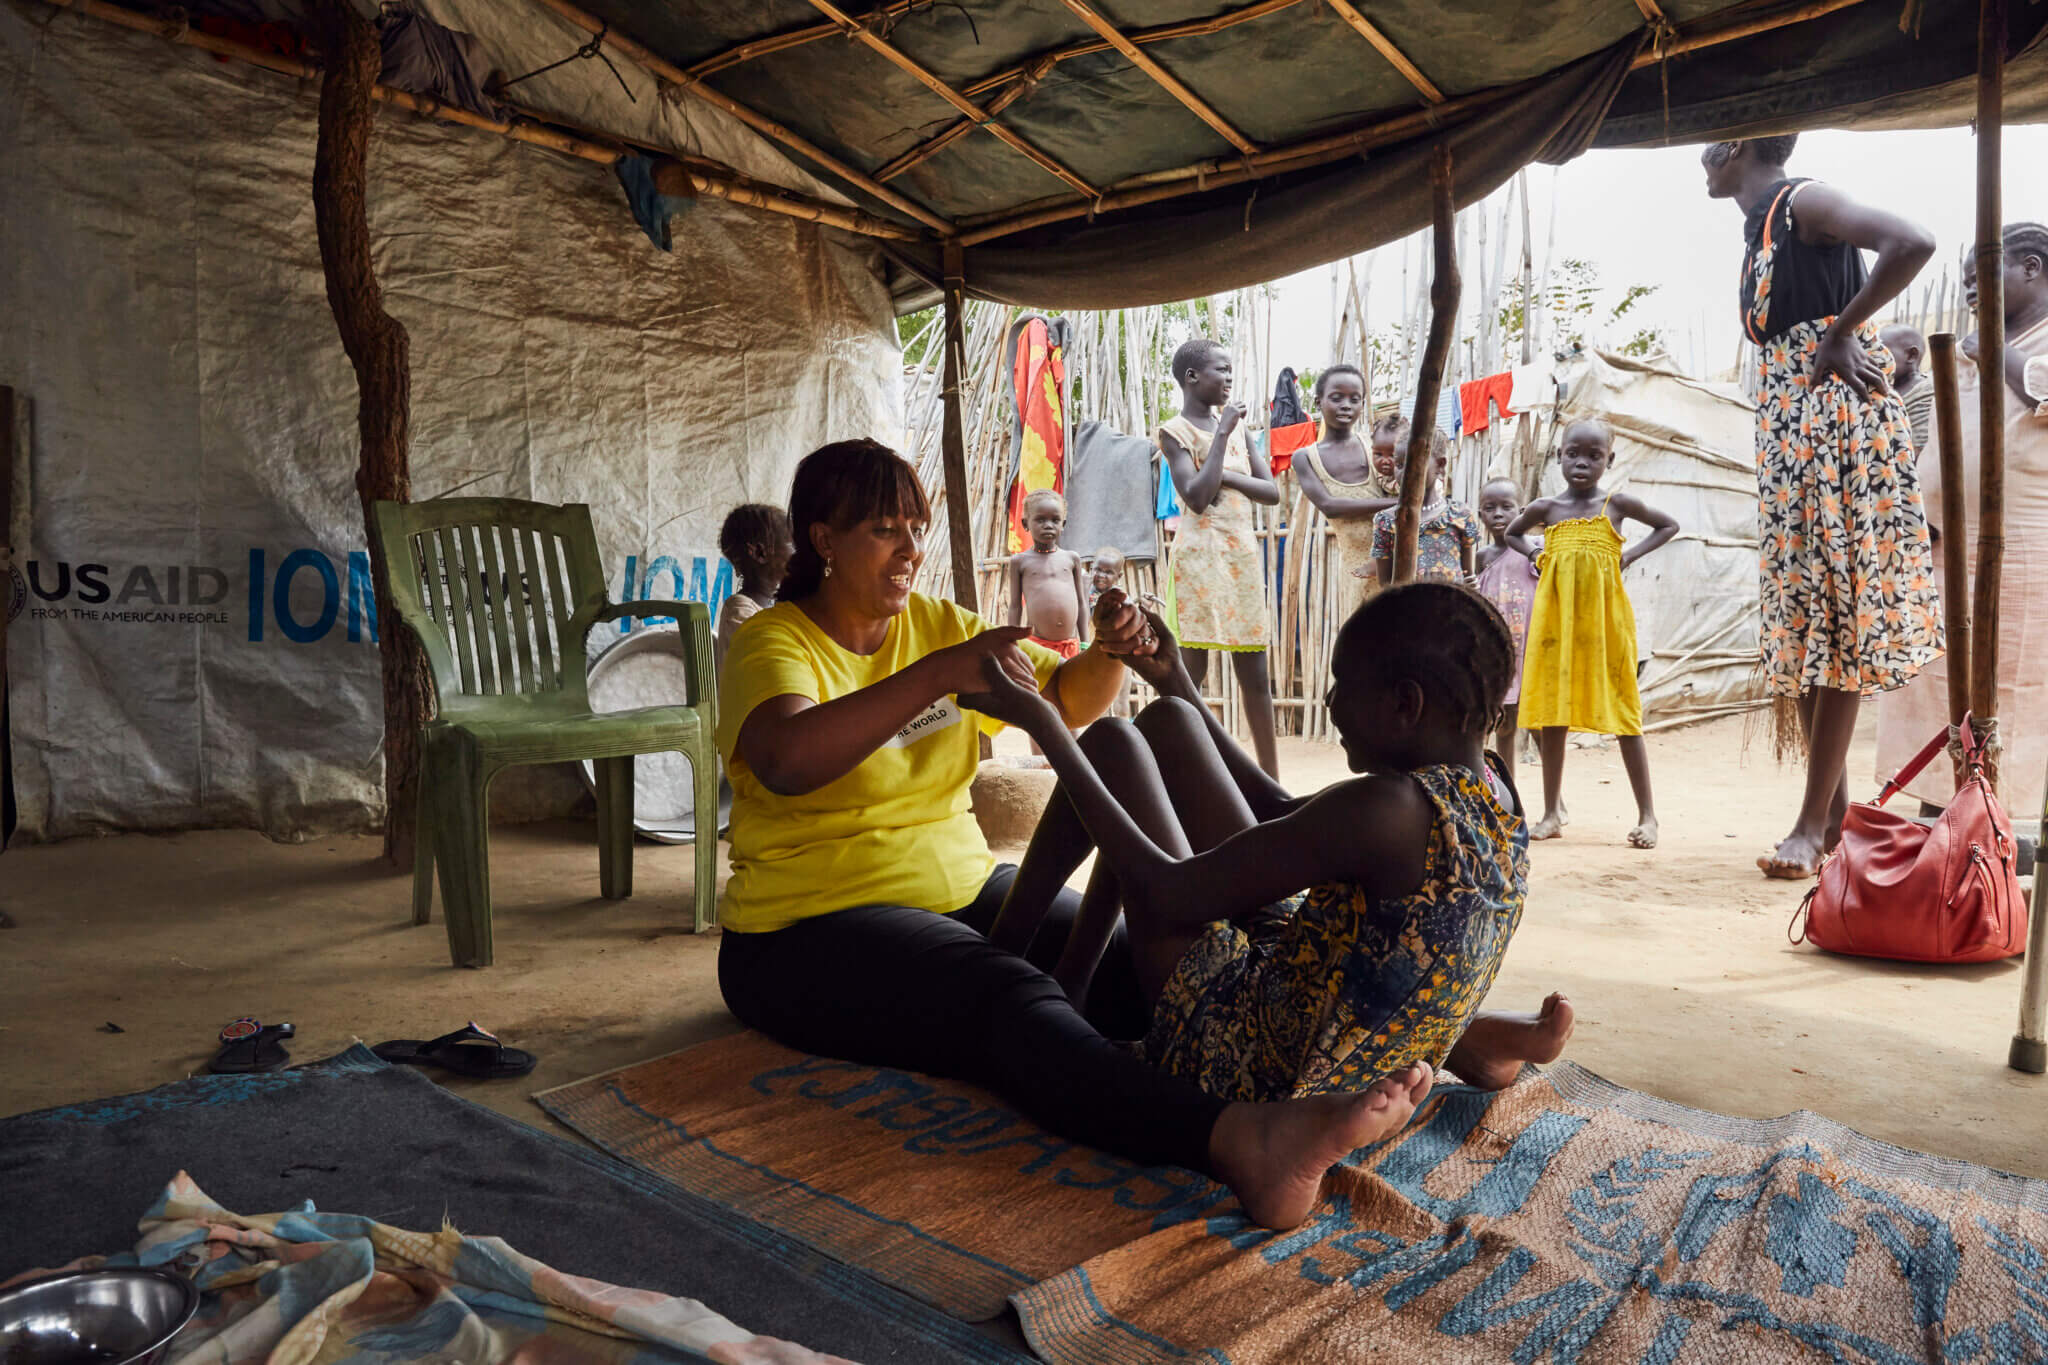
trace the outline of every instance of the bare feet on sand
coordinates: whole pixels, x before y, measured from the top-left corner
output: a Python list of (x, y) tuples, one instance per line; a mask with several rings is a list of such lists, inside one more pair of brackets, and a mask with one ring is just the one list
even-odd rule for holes
[(1490, 1012), (1476, 1016), (1446, 1059), (1446, 1066), (1460, 1080), (1481, 1089), (1497, 1090), (1514, 1083), (1525, 1063), (1547, 1064), (1561, 1056), (1575, 1025), (1574, 1007), (1560, 992), (1547, 996), (1538, 1014)]
[(1559, 837), (1566, 821), (1561, 811), (1551, 811), (1545, 813), (1536, 823), (1530, 826), (1528, 836), (1531, 841), (1547, 840)]
[(1390, 1136), (1406, 1124), (1433, 1084), (1432, 1068), (1419, 1062), (1378, 1081), (1363, 1093), (1326, 1095), (1269, 1103), (1232, 1103), (1220, 1114), (1209, 1139), (1210, 1168), (1237, 1196), (1251, 1222), (1271, 1229), (1289, 1229), (1304, 1220), (1315, 1206), (1326, 1171), (1354, 1151)]
[(1805, 880), (1816, 876), (1824, 855), (1824, 839), (1795, 829), (1771, 854), (1760, 856), (1756, 861), (1760, 870), (1769, 878), (1789, 880)]
[(1655, 815), (1645, 815), (1627, 836), (1627, 841), (1631, 847), (1639, 849), (1651, 849), (1657, 846), (1659, 834), (1659, 826)]

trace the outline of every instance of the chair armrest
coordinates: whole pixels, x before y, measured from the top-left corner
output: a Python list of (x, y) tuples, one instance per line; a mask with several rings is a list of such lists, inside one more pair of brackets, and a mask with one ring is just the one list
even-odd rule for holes
[(682, 643), (689, 699), (687, 704), (711, 713), (711, 723), (715, 726), (716, 681), (713, 670), (709, 607), (704, 603), (656, 600), (638, 600), (619, 604), (606, 603), (576, 614), (570, 622), (571, 631), (582, 637), (599, 624), (627, 617), (639, 619), (674, 617)]

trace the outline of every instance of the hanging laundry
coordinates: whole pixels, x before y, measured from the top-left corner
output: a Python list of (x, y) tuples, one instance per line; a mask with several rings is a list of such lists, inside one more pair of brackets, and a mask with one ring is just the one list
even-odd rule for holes
[[(1445, 383), (1440, 390), (1436, 408), (1436, 427), (1455, 440), (1461, 433), (1461, 411), (1457, 386)], [(1413, 421), (1415, 394), (1411, 393), (1402, 399), (1399, 410), (1402, 417)]]
[(1022, 513), (1025, 496), (1042, 488), (1064, 493), (1066, 376), (1063, 349), (1072, 332), (1068, 320), (1029, 316), (1014, 322), (1006, 339), (1006, 356), (1015, 405), (1011, 466), (1013, 473), (1008, 499), (1008, 552), (1020, 552), (1031, 543)]
[(1462, 431), (1468, 435), (1487, 429), (1491, 422), (1491, 407), (1497, 404), (1502, 418), (1511, 418), (1516, 414), (1510, 405), (1515, 379), (1511, 372), (1504, 371), (1487, 377), (1462, 384), (1458, 389)]
[(469, 33), (452, 30), (403, 6), (388, 6), (377, 21), (383, 60), (379, 83), (400, 90), (431, 97), (491, 119), (501, 118), (501, 111), (483, 91), (491, 67), (481, 41)]
[(1156, 555), (1155, 490), (1152, 485), (1154, 453), (1150, 439), (1123, 433), (1100, 421), (1077, 423), (1066, 463), (1065, 482), (1070, 514), (1061, 540), (1064, 547), (1089, 558), (1106, 545), (1117, 548), (1128, 560), (1149, 562)]
[(686, 170), (678, 163), (665, 158), (654, 158), (634, 153), (623, 156), (612, 166), (626, 194), (630, 209), (636, 221), (652, 242), (663, 251), (673, 250), (669, 219), (689, 206), (696, 196), (695, 188)]
[(1284, 367), (1279, 374), (1268, 412), (1268, 457), (1272, 472), (1276, 477), (1289, 469), (1295, 451), (1317, 439), (1317, 425), (1304, 407), (1298, 376), (1293, 367)]
[(1516, 413), (1558, 402), (1558, 388), (1551, 365), (1547, 363), (1534, 363), (1513, 368), (1511, 372), (1512, 388), (1509, 402)]
[(1303, 404), (1298, 376), (1293, 367), (1284, 367), (1279, 374), (1269, 408), (1269, 425), (1276, 428), (1295, 425), (1309, 420), (1309, 414)]
[(1160, 459), (1155, 462), (1157, 478), (1157, 491), (1155, 511), (1155, 519), (1161, 522), (1177, 523), (1182, 511), (1173, 480), (1164, 460)]

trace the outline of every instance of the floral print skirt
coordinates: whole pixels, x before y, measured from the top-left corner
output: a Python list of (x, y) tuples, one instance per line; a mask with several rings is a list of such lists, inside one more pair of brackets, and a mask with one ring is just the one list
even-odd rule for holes
[[(1888, 390), (1865, 401), (1837, 377), (1813, 386), (1814, 355), (1832, 318), (1801, 323), (1759, 347), (1757, 428), (1762, 666), (1770, 693), (1784, 697), (1824, 688), (1869, 695), (1900, 688), (1943, 649), (1943, 627), (1908, 418), (1898, 398)], [(1889, 377), (1892, 366), (1872, 324), (1863, 325), (1856, 337), (1879, 357)]]

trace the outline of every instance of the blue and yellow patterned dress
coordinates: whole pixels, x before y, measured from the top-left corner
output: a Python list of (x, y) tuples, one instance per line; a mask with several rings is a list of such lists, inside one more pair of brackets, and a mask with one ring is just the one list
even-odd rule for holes
[(1440, 1067), (1489, 990), (1523, 909), (1528, 869), (1526, 826), (1518, 810), (1503, 805), (1480, 776), (1462, 765), (1438, 765), (1411, 773), (1436, 810), (1423, 886), (1404, 897), (1374, 900), (1349, 883), (1328, 883), (1309, 890), (1292, 913), (1246, 930), (1224, 921), (1211, 925), (1182, 958), (1158, 1000), (1143, 1048), (1149, 1061), (1223, 1099), (1256, 1101), (1363, 1090), (1379, 1077), (1419, 1060)]

